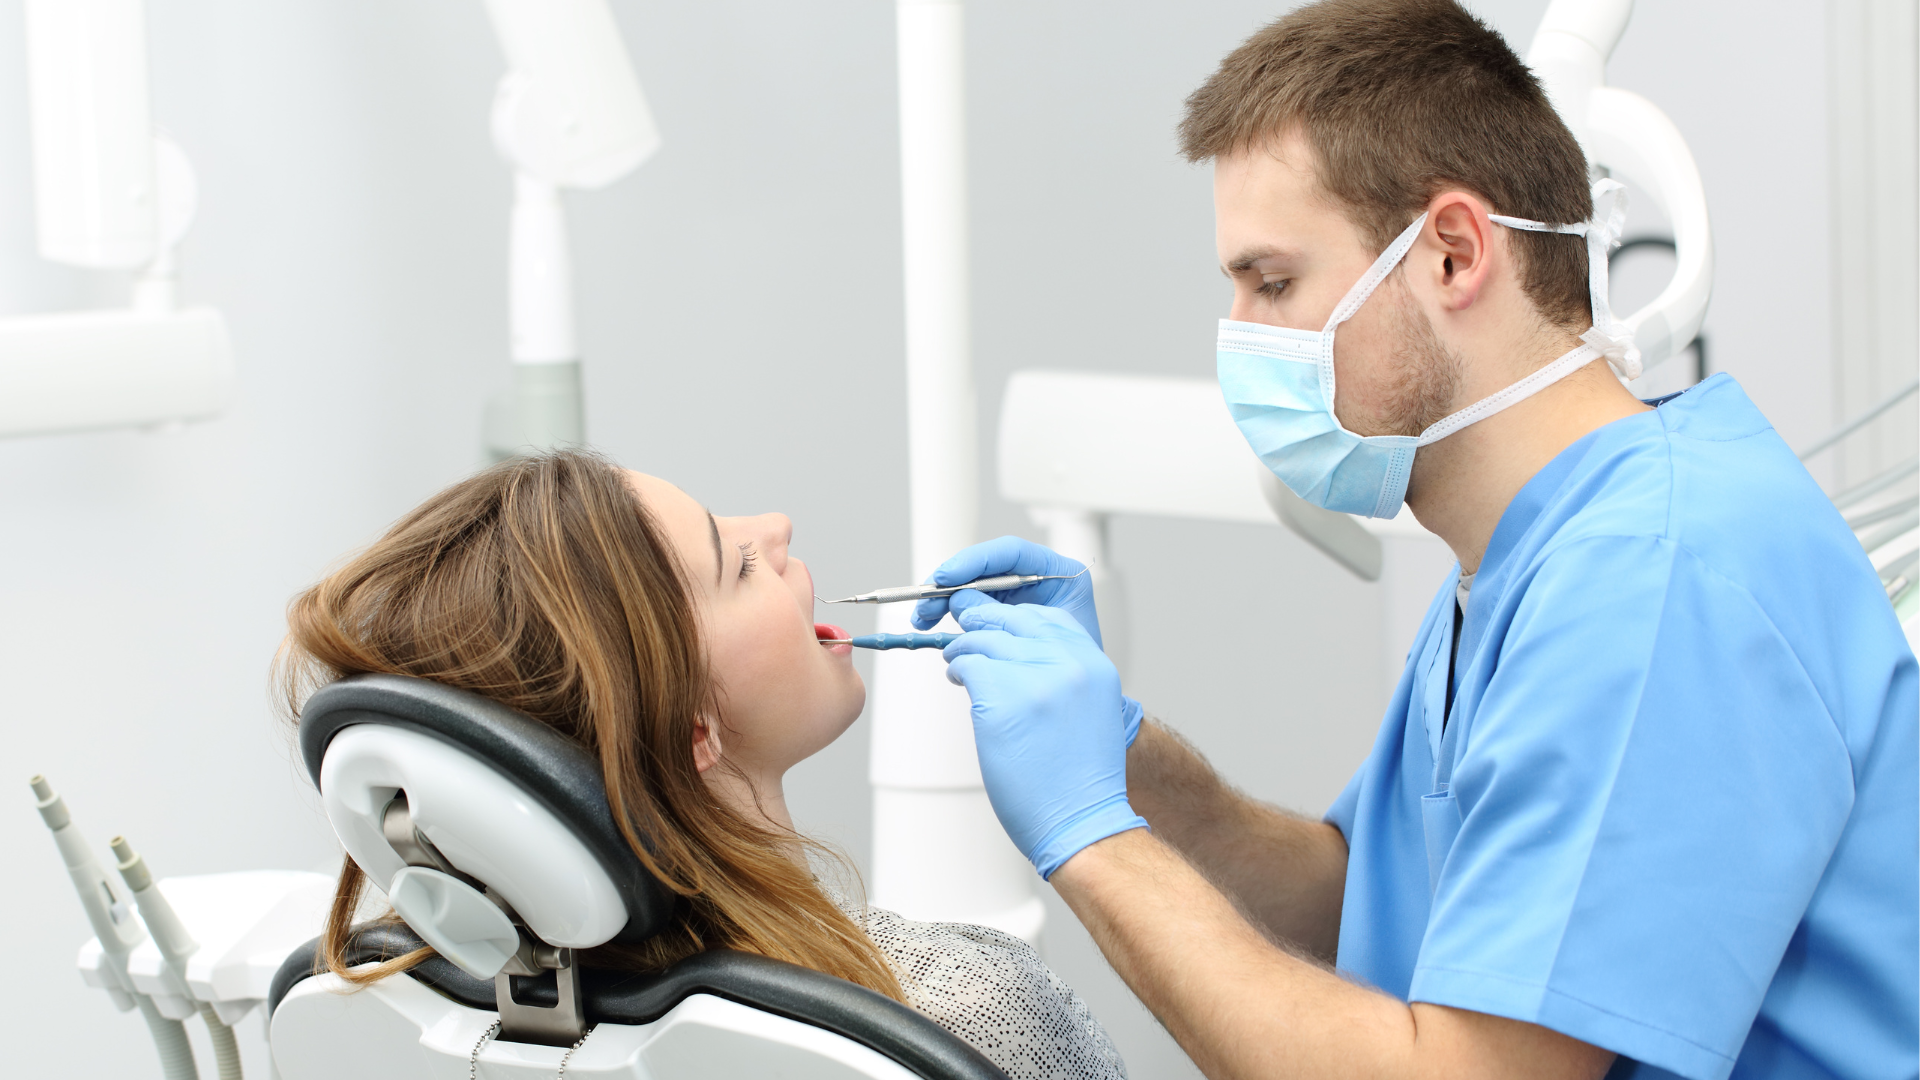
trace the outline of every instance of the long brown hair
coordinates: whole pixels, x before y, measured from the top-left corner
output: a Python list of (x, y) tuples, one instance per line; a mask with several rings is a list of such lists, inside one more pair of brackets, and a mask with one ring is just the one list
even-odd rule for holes
[[(745, 817), (715, 796), (695, 767), (692, 749), (696, 721), (719, 716), (683, 566), (620, 470), (591, 452), (559, 451), (505, 461), (441, 491), (399, 521), (383, 537), (293, 601), (277, 674), (291, 717), (318, 685), (361, 672), (422, 677), (478, 693), (517, 709), (574, 739), (599, 757), (613, 814), (640, 861), (684, 902), (671, 928), (640, 946), (602, 945), (583, 957), (589, 965), (653, 971), (706, 948), (734, 948), (818, 969), (904, 1001), (900, 986), (881, 953), (794, 856), (795, 849), (839, 858), (812, 842)], [(365, 876), (349, 857), (343, 866), (322, 946), (329, 969), (356, 984), (381, 978), (432, 955), (425, 949), (372, 969), (347, 972), (346, 951)]]

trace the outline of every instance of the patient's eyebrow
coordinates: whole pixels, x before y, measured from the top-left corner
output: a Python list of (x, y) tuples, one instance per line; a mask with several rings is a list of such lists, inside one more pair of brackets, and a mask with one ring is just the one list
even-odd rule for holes
[(710, 511), (707, 511), (707, 519), (709, 523), (710, 533), (716, 561), (716, 588), (721, 584), (724, 572), (724, 561), (721, 542), (717, 527), (717, 523)]

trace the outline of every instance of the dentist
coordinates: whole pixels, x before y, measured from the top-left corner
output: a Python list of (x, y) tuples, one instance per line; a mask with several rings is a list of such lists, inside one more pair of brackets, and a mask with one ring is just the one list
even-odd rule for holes
[[(1189, 159), (1214, 163), (1218, 253), (1235, 295), (1219, 334), (1218, 372), (1227, 407), (1259, 457), (1301, 497), (1334, 510), (1388, 518), (1405, 503), (1460, 561), (1433, 601), (1371, 752), (1323, 821), (1294, 816), (1233, 791), (1190, 746), (1126, 698), (1105, 656), (1087, 579), (1045, 582), (1002, 598), (962, 591), (949, 607), (967, 633), (947, 649), (950, 677), (967, 686), (985, 784), (1006, 831), (1079, 915), (1114, 966), (1209, 1077), (1910, 1078), (1920, 1072), (1920, 713), (1915, 664), (1871, 566), (1837, 512), (1739, 387), (1724, 373), (1663, 402), (1641, 403), (1623, 387), (1639, 357), (1605, 300), (1605, 258), (1622, 222), (1617, 184), (1591, 184), (1580, 148), (1506, 43), (1451, 0), (1325, 0), (1292, 12), (1246, 41), (1190, 99), (1180, 131)], [(1074, 573), (1079, 565), (1016, 538), (961, 551), (933, 575), (943, 585), (1005, 572)], [(924, 629), (948, 612), (949, 601), (925, 601), (915, 614)], [(1793, 303), (1799, 280), (1782, 266), (1781, 303)]]

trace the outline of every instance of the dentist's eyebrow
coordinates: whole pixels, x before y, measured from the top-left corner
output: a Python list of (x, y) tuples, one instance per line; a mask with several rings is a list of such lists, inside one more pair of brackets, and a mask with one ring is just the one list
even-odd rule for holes
[(1253, 264), (1261, 260), (1277, 256), (1289, 258), (1297, 258), (1297, 253), (1269, 246), (1264, 246), (1246, 250), (1222, 268), (1222, 272), (1230, 277), (1244, 273), (1252, 268)]
[(721, 542), (717, 527), (717, 523), (710, 511), (707, 511), (707, 519), (709, 523), (710, 533), (716, 561), (716, 588), (722, 583), (725, 568)]

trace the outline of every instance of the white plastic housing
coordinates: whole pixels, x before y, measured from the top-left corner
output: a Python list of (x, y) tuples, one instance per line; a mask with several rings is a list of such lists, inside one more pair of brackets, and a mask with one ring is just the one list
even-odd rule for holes
[[(695, 994), (649, 1025), (598, 1024), (569, 1058), (567, 1048), (492, 1040), (478, 1053), (478, 1072), (491, 1080), (552, 1080), (564, 1059), (568, 1075), (616, 1080), (708, 1080), (712, 1078), (778, 1077), (782, 1080), (915, 1080), (913, 1073), (869, 1048), (826, 1030), (708, 995)], [(273, 1015), (269, 1040), (280, 1080), (415, 1080), (422, 1077), (467, 1077), (473, 1050), (496, 1019), (494, 1012), (466, 1008), (406, 976), (391, 977), (352, 993), (338, 977), (326, 973), (295, 984)]]
[(661, 139), (606, 0), (487, 0), (487, 7), (510, 70), (499, 86), (493, 110), (493, 132), (497, 150), (520, 171), (555, 186), (590, 189), (604, 186), (638, 166), (659, 147)]
[(158, 219), (155, 189), (154, 130), (150, 111), (143, 0), (25, 0), (28, 75), (39, 250), (47, 260), (91, 268), (132, 268), (151, 262), (158, 253)]
[(998, 442), (998, 480), (1003, 497), (1043, 512), (1054, 509), (1100, 513), (1129, 513), (1254, 524), (1283, 523), (1369, 581), (1379, 574), (1378, 535), (1429, 535), (1406, 510), (1391, 520), (1353, 519), (1296, 500), (1279, 507), (1263, 488), (1271, 473), (1255, 458), (1227, 412), (1215, 380), (1070, 371), (1024, 370), (1011, 375), (1003, 397)]
[[(168, 878), (155, 883), (198, 946), (185, 963), (185, 994), (150, 936), (126, 957), (126, 969), (136, 990), (152, 995), (163, 1016), (185, 1020), (195, 1014), (197, 1001), (211, 1004), (224, 1023), (233, 1024), (267, 995), (273, 976), (289, 951), (322, 932), (333, 891), (333, 879), (318, 873), (267, 870)], [(88, 939), (79, 952), (78, 965), (86, 984), (113, 992), (118, 988), (112, 957), (101, 950), (99, 939)]]
[(224, 322), (218, 311), (203, 308), (171, 312), (93, 311), (19, 317), (0, 321), (0, 437), (128, 426), (143, 426), (211, 418), (224, 408), (233, 394), (233, 361)]
[(572, 299), (571, 266), (566, 220), (559, 188), (521, 172), (515, 176), (515, 197), (510, 220), (509, 300), (510, 356), (516, 363), (558, 363), (578, 359)]
[(1632, 92), (1605, 86), (1605, 65), (1631, 14), (1632, 0), (1552, 0), (1527, 53), (1527, 64), (1536, 72), (1558, 112), (1581, 143), (1589, 160), (1648, 193), (1670, 221), (1676, 248), (1674, 278), (1653, 302), (1624, 320), (1636, 329), (1636, 340), (1646, 369), (1684, 350), (1700, 329), (1711, 297), (1713, 251), (1704, 187), (1694, 160), (1678, 130), (1657, 107)]
[[(979, 475), (976, 396), (971, 365), (965, 78), (965, 14), (962, 0), (896, 0), (899, 91), (911, 580), (920, 580), (949, 555), (978, 540)], [(1033, 892), (1035, 875), (1023, 859), (1003, 857), (1011, 848), (986, 802), (973, 745), (967, 696), (946, 681), (939, 658), (903, 651), (879, 653), (873, 660), (871, 777), (875, 787), (873, 852), (873, 901), (915, 919), (945, 919), (990, 925), (1037, 941), (1044, 912)], [(881, 607), (877, 630), (906, 632), (909, 604)], [(949, 858), (929, 857), (940, 849), (953, 852)]]
[[(1034, 871), (998, 823), (983, 787), (931, 788), (876, 784), (873, 819), (874, 845), (892, 856), (874, 867), (871, 881), (876, 903), (913, 911), (915, 919), (987, 925), (1030, 941), (1037, 941), (1046, 918), (1043, 903), (1033, 890)], [(926, 666), (942, 673), (945, 665), (936, 656)], [(965, 874), (953, 874), (954, 867), (966, 868)], [(966, 758), (975, 756), (969, 745)]]
[(440, 740), (413, 731), (363, 723), (342, 730), (329, 744), (321, 771), (322, 800), (327, 816), (346, 850), (376, 884), (388, 890), (407, 863), (384, 839), (380, 818), (397, 791), (405, 790), (413, 823), (457, 869), (474, 876), (502, 895), (534, 934), (549, 944), (584, 949), (607, 942), (624, 927), (629, 916), (615, 887), (592, 854), (557, 818), (486, 764)]

